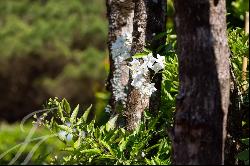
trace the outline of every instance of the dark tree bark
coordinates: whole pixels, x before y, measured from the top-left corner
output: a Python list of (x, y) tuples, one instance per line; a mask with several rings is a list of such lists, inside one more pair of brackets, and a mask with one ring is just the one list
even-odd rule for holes
[(242, 138), (242, 123), (241, 125), (242, 119), (242, 115), (241, 104), (243, 99), (242, 98), (239, 86), (238, 85), (236, 78), (234, 74), (232, 66), (230, 64), (230, 75), (231, 79), (230, 92), (230, 103), (228, 112), (227, 127), (227, 134), (225, 144), (225, 165), (236, 165), (241, 164), (236, 157), (234, 156), (240, 152), (240, 138)]
[[(149, 0), (148, 2), (147, 0), (147, 11), (148, 15), (147, 20), (146, 39), (148, 48), (153, 51), (155, 57), (157, 53), (161, 54), (165, 50), (161, 50), (158, 53), (157, 51), (158, 48), (166, 43), (166, 37), (163, 37), (157, 40), (153, 37), (157, 34), (158, 34), (162, 33), (166, 31), (166, 0), (159, 0), (155, 2), (153, 2)], [(155, 115), (157, 115), (160, 107), (161, 95), (161, 89), (162, 75), (161, 73), (157, 73), (153, 78), (152, 82), (155, 83), (155, 88), (156, 86), (157, 91), (154, 92), (150, 98), (149, 105), (149, 111)], [(153, 75), (153, 73), (152, 72), (151, 75), (151, 79)]]
[(225, 0), (175, 0), (175, 7), (176, 13), (175, 18), (175, 22), (177, 34), (177, 41), (179, 64), (179, 80), (180, 82), (179, 93), (176, 99), (176, 107), (173, 142), (173, 154), (174, 164), (224, 164), (224, 145), (226, 134), (226, 124), (229, 101), (230, 85), (229, 58), (229, 51), (227, 43), (226, 26), (226, 11)]
[[(154, 35), (165, 31), (166, 25), (165, 11), (166, 7), (166, 0), (153, 0), (155, 1), (147, 0), (134, 0), (135, 6), (133, 25), (133, 40), (132, 44), (131, 55), (133, 55), (137, 53), (142, 52), (145, 47), (151, 48), (155, 54), (155, 49), (162, 44), (166, 41), (163, 39), (159, 41), (153, 40)], [(151, 102), (149, 97), (142, 97), (137, 89), (133, 88), (129, 83), (129, 88), (127, 104), (125, 115), (126, 115), (126, 126), (128, 130), (133, 130), (137, 127), (141, 120), (142, 112), (150, 107), (151, 111), (155, 112), (159, 109), (160, 101), (161, 76), (160, 74), (155, 77), (153, 81), (156, 85), (157, 91), (153, 95), (152, 93)], [(150, 78), (150, 72), (147, 79), (149, 82)]]

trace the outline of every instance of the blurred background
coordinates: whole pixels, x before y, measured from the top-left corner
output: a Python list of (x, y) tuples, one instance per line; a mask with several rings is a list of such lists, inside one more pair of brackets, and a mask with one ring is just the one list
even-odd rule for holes
[[(107, 44), (108, 22), (106, 18), (106, 11), (105, 0), (5, 0), (1, 0), (0, 3), (0, 121), (14, 122), (21, 119), (30, 112), (37, 110), (42, 109), (42, 104), (51, 97), (66, 98), (73, 106), (79, 103), (85, 108), (93, 103), (96, 114), (100, 114), (105, 106), (108, 99), (108, 94), (105, 90), (105, 80), (107, 77), (109, 68), (108, 59)], [(228, 19), (229, 25), (244, 27), (244, 15), (246, 10), (248, 10), (248, 0), (227, 0)], [(173, 4), (173, 0), (169, 0), (167, 11), (168, 18), (167, 27), (172, 29), (174, 11)]]
[[(109, 94), (105, 89), (105, 82), (108, 75), (109, 65), (107, 46), (108, 22), (106, 16), (106, 9), (105, 0), (0, 0), (0, 155), (16, 145), (23, 142), (32, 126), (30, 123), (25, 124), (25, 133), (20, 130), (20, 121), (25, 116), (34, 111), (43, 109), (43, 106), (49, 98), (57, 97), (61, 99), (66, 98), (73, 108), (79, 103), (82, 111), (86, 109), (92, 103), (94, 108), (91, 116), (95, 116), (97, 121), (103, 118), (105, 107), (109, 98)], [(244, 28), (244, 20), (245, 12), (249, 10), (249, 0), (226, 0), (227, 4), (227, 16), (228, 28), (233, 28), (237, 27)], [(62, 146), (59, 141), (55, 144), (56, 139), (52, 138), (40, 145), (30, 164), (41, 164), (44, 160), (40, 155), (45, 155), (53, 152), (59, 151)], [(173, 17), (174, 13), (173, 0), (167, 0), (167, 28), (174, 28)], [(0, 159), (0, 164), (8, 164), (11, 159), (16, 155), (18, 148), (10, 152), (4, 158)], [(36, 143), (30, 143), (16, 163), (21, 163)], [(35, 137), (43, 136), (50, 133), (41, 127), (35, 132)]]
[(101, 100), (107, 96), (101, 94), (105, 89), (105, 81), (108, 71), (108, 55), (106, 41), (107, 41), (108, 25), (106, 17), (106, 13), (105, 0), (5, 0), (1, 0), (0, 3), (0, 119), (10, 122), (22, 119), (26, 115), (31, 112), (37, 110), (42, 109), (42, 104), (51, 97), (66, 98), (72, 105), (81, 104), (84, 108), (92, 104), (97, 108), (96, 102), (101, 96)]

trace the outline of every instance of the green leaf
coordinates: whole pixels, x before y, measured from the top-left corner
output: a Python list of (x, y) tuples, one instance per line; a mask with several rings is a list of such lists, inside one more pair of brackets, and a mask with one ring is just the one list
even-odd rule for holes
[(77, 149), (80, 147), (81, 143), (81, 138), (80, 136), (74, 144), (74, 148)]
[(102, 154), (100, 157), (100, 158), (105, 159), (115, 159), (115, 157), (111, 155)]
[(63, 115), (63, 110), (60, 104), (58, 106), (58, 112), (57, 112), (60, 119), (64, 124), (65, 121), (65, 117)]
[(70, 121), (73, 125), (76, 121), (76, 119), (79, 109), (79, 103), (77, 106), (73, 111), (70, 118)]
[(92, 104), (91, 104), (84, 113), (82, 117), (82, 118), (84, 121), (85, 122), (86, 122), (89, 114), (92, 107)]
[(141, 58), (147, 55), (147, 54), (143, 52), (141, 53), (137, 53), (132, 57), (135, 58)]
[(115, 124), (118, 117), (118, 114), (115, 116), (106, 123), (106, 130), (109, 131), (110, 129), (114, 129), (115, 128)]
[(66, 143), (66, 137), (63, 136), (59, 134), (57, 134), (57, 135), (60, 141), (61, 140), (65, 145)]
[(153, 40), (158, 40), (166, 36), (168, 34), (166, 32), (162, 32), (153, 37)]
[(71, 109), (70, 105), (66, 99), (64, 98), (62, 101), (62, 105), (65, 112), (69, 115), (70, 115)]
[(126, 150), (126, 146), (128, 142), (128, 139), (121, 138), (123, 139), (120, 141), (119, 150), (122, 152), (125, 148)]
[(241, 139), (241, 142), (246, 145), (249, 145), (249, 138), (244, 138), (246, 139)]
[(73, 130), (69, 127), (65, 125), (58, 125), (58, 128), (63, 130), (69, 133), (73, 133)]
[(146, 149), (145, 152), (148, 152), (153, 149), (158, 147), (160, 144), (156, 144)]
[(240, 160), (245, 160), (243, 161), (249, 160), (249, 149), (247, 149), (239, 153), (236, 157), (237, 158)]
[(147, 54), (151, 52), (152, 52), (152, 51), (146, 48), (144, 48), (143, 51)]
[(83, 153), (94, 154), (101, 154), (101, 150), (100, 150), (96, 148), (92, 149), (86, 149), (79, 152)]
[(63, 151), (67, 151), (71, 152), (75, 150), (74, 149), (73, 147), (67, 147), (61, 150)]
[(103, 141), (104, 140), (99, 140), (99, 141), (103, 146), (104, 144), (104, 147), (108, 149), (108, 151), (112, 154), (110, 155), (115, 155), (114, 152), (107, 142)]

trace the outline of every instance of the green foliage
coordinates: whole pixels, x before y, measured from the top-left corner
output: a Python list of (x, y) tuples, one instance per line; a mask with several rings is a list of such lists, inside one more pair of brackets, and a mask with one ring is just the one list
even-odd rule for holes
[[(230, 48), (231, 54), (230, 61), (231, 59), (231, 66), (235, 75), (236, 79), (235, 85), (240, 89), (238, 90), (243, 90), (243, 85), (247, 85), (246, 88), (247, 86), (246, 92), (248, 92), (249, 86), (249, 66), (248, 64), (247, 71), (247, 78), (245, 82), (242, 78), (242, 62), (243, 57), (247, 57), (249, 60), (249, 35), (246, 35), (244, 31), (240, 28), (236, 28), (234, 29), (229, 29), (228, 32), (228, 43)], [(241, 147), (243, 151), (238, 154), (235, 154), (238, 159), (243, 161), (247, 166), (249, 163), (249, 94), (247, 93), (243, 93), (239, 94), (238, 94), (237, 98), (239, 98), (240, 103), (241, 107), (240, 112), (237, 113), (240, 114), (242, 122), (242, 133), (243, 133), (241, 137), (245, 138), (247, 139), (242, 139), (243, 146), (241, 146)]]
[[(249, 35), (246, 35), (243, 29), (239, 28), (235, 28), (237, 29), (229, 29), (228, 32), (228, 43), (230, 48), (231, 54), (231, 62), (233, 69), (234, 72), (238, 82), (239, 83), (241, 87), (244, 83), (242, 80), (242, 61), (243, 57), (245, 57), (249, 58)], [(247, 82), (249, 82), (249, 71), (247, 74)]]
[(245, 24), (245, 14), (248, 10), (249, 12), (249, 0), (226, 0), (227, 13), (227, 21), (228, 27), (230, 27), (234, 28), (239, 27), (244, 28)]
[[(52, 52), (56, 51), (57, 54), (62, 54), (62, 56), (71, 56), (71, 46), (77, 49), (83, 49), (82, 47), (88, 47), (89, 42), (93, 48), (93, 46), (103, 50), (104, 47), (102, 43), (105, 41), (107, 30), (107, 26), (103, 26), (105, 23), (101, 17), (105, 9), (103, 5), (103, 1), (99, 1), (95, 0), (91, 2), (76, 0), (69, 3), (65, 0), (57, 1), (50, 0), (43, 3), (36, 1), (25, 0), (21, 1), (12, 1), (0, 2), (0, 6), (1, 10), (0, 15), (3, 20), (0, 33), (1, 43), (0, 49), (1, 51), (1, 58), (13, 56), (24, 56), (31, 52), (35, 52), (43, 54), (45, 50), (48, 55), (52, 53), (45, 49), (47, 46)], [(73, 45), (78, 40), (82, 40), (81, 47), (79, 48)], [(86, 22), (88, 22), (88, 26), (86, 26)]]
[[(96, 103), (95, 93), (104, 91), (104, 81), (107, 75), (107, 70), (105, 70), (105, 66), (107, 55), (106, 44), (108, 29), (106, 17), (105, 0), (74, 0), (69, 3), (68, 0), (61, 0), (57, 1), (51, 0), (9, 0), (7, 1), (0, 1), (0, 37), (1, 41), (0, 48), (0, 89), (1, 93), (0, 98), (1, 102), (0, 106), (0, 110), (9, 110), (12, 115), (8, 116), (0, 111), (0, 116), (11, 121), (20, 119), (31, 111), (39, 108), (46, 99), (52, 96), (65, 97), (73, 104), (82, 103), (85, 107), (91, 103)], [(103, 110), (100, 104), (97, 109)]]
[[(23, 145), (24, 141), (31, 130), (32, 126), (31, 123), (24, 125), (24, 131), (20, 131), (20, 124), (16, 123), (16, 124), (9, 125), (5, 123), (1, 123), (0, 126), (0, 165), (5, 165), (9, 163), (14, 157), (20, 149), (21, 146)], [(34, 149), (38, 142), (44, 138), (41, 137), (46, 137), (46, 135), (50, 135), (51, 133), (47, 130), (41, 127), (39, 127), (35, 132), (31, 139), (34, 141), (28, 142), (27, 146), (21, 154), (20, 156), (14, 164), (21, 164), (32, 150), (33, 149), (35, 150), (28, 164), (45, 164), (49, 162), (50, 160), (49, 154), (53, 154), (54, 155), (58, 153), (61, 147), (62, 148), (64, 144), (59, 142), (55, 143), (57, 139), (55, 137), (51, 137), (47, 139), (41, 144), (39, 146), (37, 149)]]
[(235, 0), (237, 1), (232, 1), (231, 3), (233, 10), (233, 14), (242, 20), (244, 20), (245, 16), (245, 14), (248, 10), (249, 12), (249, 0)]
[(247, 139), (243, 139), (241, 140), (243, 144), (244, 144), (248, 147), (246, 149), (238, 154), (237, 154), (236, 158), (238, 158), (240, 160), (244, 161), (245, 165), (249, 165), (249, 138), (245, 138)]
[(173, 31), (174, 30), (168, 30), (165, 34), (161, 34), (166, 36), (166, 43), (163, 47), (159, 47), (158, 51), (163, 51), (163, 55), (165, 55), (166, 64), (165, 68), (162, 73), (162, 89), (161, 94), (162, 92), (161, 101), (161, 106), (160, 111), (162, 114), (162, 121), (166, 123), (168, 127), (171, 127), (173, 123), (173, 114), (175, 110), (175, 98), (178, 93), (178, 88), (179, 84), (178, 79), (178, 60), (176, 52), (176, 36)]
[[(63, 141), (66, 146), (62, 150), (66, 152), (64, 156), (60, 158), (54, 159), (50, 162), (53, 164), (103, 164), (107, 165), (114, 164), (120, 164), (124, 165), (133, 164), (170, 164), (170, 146), (169, 141), (166, 136), (165, 129), (156, 130), (155, 126), (159, 117), (154, 118), (147, 112), (145, 112), (145, 119), (137, 129), (133, 132), (129, 132), (122, 128), (116, 128), (115, 123), (116, 125), (117, 116), (109, 118), (111, 119), (103, 125), (97, 126), (95, 120), (87, 121), (91, 108), (91, 106), (86, 110), (82, 116), (77, 117), (76, 115), (79, 109), (79, 106), (72, 110), (64, 98), (60, 103), (56, 97), (54, 100), (50, 99), (46, 106), (47, 109), (57, 108), (56, 112), (54, 112), (41, 123), (48, 128), (52, 133), (57, 134), (59, 140)], [(154, 144), (150, 143), (153, 141), (153, 135), (161, 135), (162, 137)], [(65, 135), (59, 134), (63, 132), (66, 133)], [(39, 121), (39, 116), (36, 121)], [(72, 135), (69, 138), (68, 135)]]

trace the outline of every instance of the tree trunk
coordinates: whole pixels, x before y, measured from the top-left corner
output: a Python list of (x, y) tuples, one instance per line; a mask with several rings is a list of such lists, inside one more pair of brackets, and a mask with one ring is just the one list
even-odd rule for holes
[[(147, 9), (148, 16), (147, 23), (146, 36), (146, 40), (148, 44), (147, 47), (151, 50), (153, 51), (153, 55), (156, 56), (157, 53), (162, 54), (164, 50), (160, 50), (158, 53), (157, 50), (160, 46), (165, 45), (166, 41), (166, 37), (163, 37), (157, 40), (153, 37), (157, 34), (158, 34), (166, 32), (166, 4), (166, 0), (158, 0), (156, 1), (148, 1), (147, 4), (148, 8)], [(161, 89), (162, 75), (161, 73), (157, 73), (153, 78), (152, 82), (155, 83), (155, 88), (156, 86), (157, 91), (154, 92), (150, 98), (149, 105), (149, 111), (155, 115), (157, 115), (160, 107), (161, 95)], [(153, 73), (152, 72), (151, 75), (151, 79), (153, 75)]]
[(242, 98), (239, 86), (238, 85), (236, 78), (234, 74), (232, 65), (230, 65), (230, 75), (231, 79), (230, 92), (230, 103), (228, 111), (227, 126), (227, 135), (225, 143), (225, 165), (237, 165), (242, 161), (239, 161), (236, 157), (235, 159), (235, 155), (239, 153), (241, 149), (240, 148), (240, 138), (242, 138), (242, 123), (241, 125), (242, 119), (242, 115), (241, 104), (243, 99)]
[[(165, 40), (163, 39), (159, 41), (153, 40), (154, 35), (165, 31), (166, 25), (166, 21), (165, 14), (166, 4), (165, 0), (155, 0), (151, 1), (147, 0), (134, 0), (135, 6), (133, 25), (133, 40), (132, 44), (131, 55), (133, 55), (137, 53), (142, 52), (145, 47), (152, 49), (155, 54), (156, 48), (165, 43)], [(151, 105), (151, 109), (155, 111), (155, 110), (159, 109), (160, 94), (161, 80), (161, 75), (159, 75), (153, 80), (156, 84), (157, 91), (152, 95), (152, 99), (155, 99), (151, 101), (149, 97), (142, 97), (137, 89), (134, 88), (129, 84), (128, 98), (127, 102), (126, 113), (125, 111), (126, 119), (126, 124), (127, 130), (134, 130), (139, 124), (141, 120), (142, 114), (144, 110), (149, 108), (149, 105)], [(150, 73), (148, 73), (147, 81), (150, 82)], [(130, 79), (129, 83), (133, 80)]]
[(109, 107), (106, 109), (111, 109), (112, 113), (116, 114), (120, 112), (120, 110), (124, 109), (126, 105), (128, 85), (129, 75), (129, 70), (127, 66), (127, 62), (125, 61), (130, 55), (131, 48), (133, 27), (134, 7), (134, 3), (130, 0), (106, 0), (107, 15), (109, 22), (108, 46), (109, 51), (110, 69), (106, 87), (111, 93), (111, 95), (109, 103)]
[(175, 22), (177, 34), (177, 41), (179, 64), (179, 78), (180, 82), (179, 93), (176, 99), (176, 107), (173, 144), (173, 154), (174, 164), (224, 164), (224, 145), (226, 134), (226, 125), (229, 102), (230, 84), (229, 59), (229, 51), (227, 43), (226, 24), (226, 11), (225, 0), (175, 0), (175, 9), (176, 11)]

